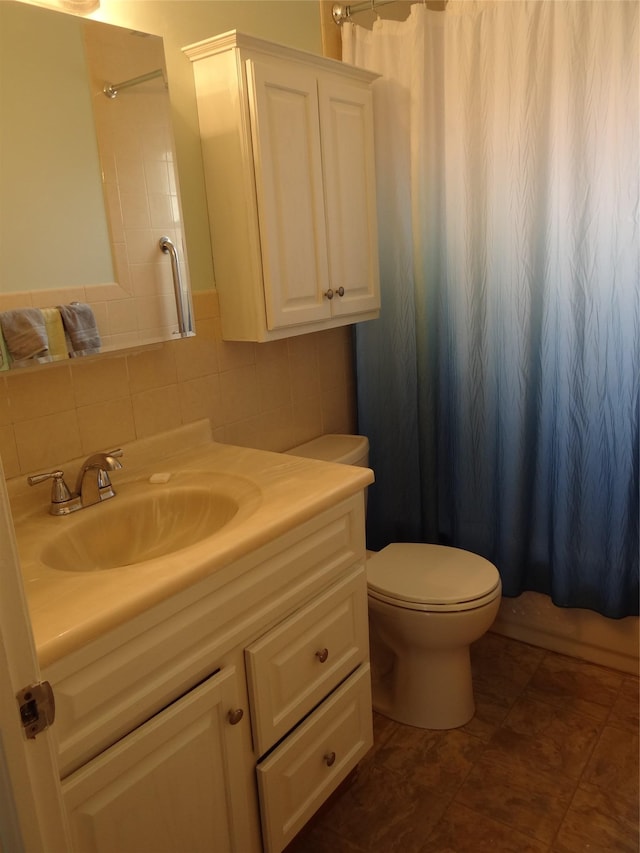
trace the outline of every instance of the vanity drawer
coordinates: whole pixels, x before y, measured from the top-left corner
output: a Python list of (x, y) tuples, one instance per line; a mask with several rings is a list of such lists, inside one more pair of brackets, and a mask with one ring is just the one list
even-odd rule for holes
[(358, 566), (341, 580), (247, 648), (245, 653), (256, 755), (262, 755), (291, 729), (360, 664), (368, 659), (368, 626), (366, 576), (364, 566)]
[(275, 750), (257, 768), (264, 846), (267, 853), (277, 853), (284, 848), (369, 750), (373, 742), (370, 677), (369, 664), (364, 664)]

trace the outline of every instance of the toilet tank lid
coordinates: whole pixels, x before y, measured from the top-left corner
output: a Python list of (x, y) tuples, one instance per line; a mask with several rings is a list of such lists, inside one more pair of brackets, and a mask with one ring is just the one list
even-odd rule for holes
[(346, 464), (365, 464), (365, 459), (369, 449), (369, 443), (366, 436), (357, 435), (327, 434), (285, 451), (289, 454), (315, 459)]

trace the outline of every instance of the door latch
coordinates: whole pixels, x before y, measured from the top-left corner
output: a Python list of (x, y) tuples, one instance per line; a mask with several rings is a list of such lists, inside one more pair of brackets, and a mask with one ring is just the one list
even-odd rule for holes
[(24, 688), (18, 692), (17, 697), (22, 725), (27, 738), (35, 738), (37, 734), (53, 724), (55, 717), (55, 701), (52, 687), (47, 680)]

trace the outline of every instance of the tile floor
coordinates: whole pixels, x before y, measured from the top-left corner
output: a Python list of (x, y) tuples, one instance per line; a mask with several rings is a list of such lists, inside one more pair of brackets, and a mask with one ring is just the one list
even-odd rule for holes
[(351, 784), (321, 811), (287, 849), (287, 853), (486, 853), (606, 853), (638, 853), (639, 679), (489, 633), (471, 648), (477, 715), (464, 728), (443, 732), (415, 729), (374, 714), (374, 747), (361, 764)]

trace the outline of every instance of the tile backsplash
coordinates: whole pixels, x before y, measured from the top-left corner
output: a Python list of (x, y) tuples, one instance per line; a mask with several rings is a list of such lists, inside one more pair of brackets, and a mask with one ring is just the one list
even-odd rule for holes
[(193, 293), (196, 336), (139, 349), (41, 366), (36, 370), (13, 370), (0, 377), (0, 449), (6, 478), (55, 468), (62, 462), (205, 418), (210, 420), (216, 441), (279, 451), (327, 432), (352, 432), (355, 428), (355, 400), (350, 327), (344, 327), (262, 344), (226, 342), (221, 339), (217, 293), (213, 291)]

